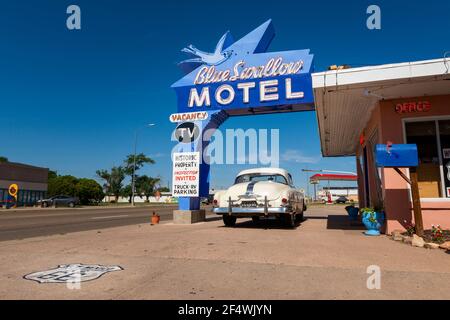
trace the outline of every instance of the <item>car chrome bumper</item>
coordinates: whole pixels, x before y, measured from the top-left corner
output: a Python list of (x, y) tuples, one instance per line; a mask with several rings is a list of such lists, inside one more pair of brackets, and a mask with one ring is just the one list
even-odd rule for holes
[(255, 215), (273, 215), (289, 213), (290, 212), (289, 208), (285, 207), (277, 207), (273, 208), (271, 207), (267, 208), (261, 207), (256, 208), (248, 207), (230, 207), (232, 208), (226, 207), (217, 207), (213, 208), (213, 213), (224, 215), (222, 214), (250, 215), (248, 216)]

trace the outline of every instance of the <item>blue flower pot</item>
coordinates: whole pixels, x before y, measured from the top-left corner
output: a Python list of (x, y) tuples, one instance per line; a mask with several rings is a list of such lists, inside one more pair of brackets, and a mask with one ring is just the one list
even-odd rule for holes
[(345, 207), (345, 209), (347, 212), (351, 221), (356, 221), (358, 219), (359, 209), (356, 207), (352, 206), (349, 206)]
[(379, 236), (381, 227), (383, 225), (385, 217), (383, 212), (370, 211), (366, 211), (362, 213), (362, 221), (365, 226), (367, 230), (364, 235), (373, 236)]

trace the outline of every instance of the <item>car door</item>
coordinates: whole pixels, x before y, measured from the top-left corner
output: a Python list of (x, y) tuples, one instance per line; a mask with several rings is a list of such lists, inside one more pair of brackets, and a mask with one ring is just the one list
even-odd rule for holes
[(52, 201), (51, 205), (52, 203), (52, 205), (56, 205), (60, 204), (60, 196), (55, 196), (51, 199)]
[(55, 200), (54, 199), (56, 205), (67, 205), (67, 197), (65, 196), (59, 195), (61, 196), (57, 196), (56, 195)]
[(66, 196), (62, 196), (61, 199), (61, 204), (62, 204), (67, 206), (69, 202), (70, 198), (71, 197)]

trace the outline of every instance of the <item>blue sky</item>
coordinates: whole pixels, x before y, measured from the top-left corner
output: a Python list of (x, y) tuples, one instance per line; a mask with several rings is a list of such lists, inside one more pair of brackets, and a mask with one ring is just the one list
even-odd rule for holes
[[(212, 51), (221, 35), (229, 29), (237, 40), (270, 17), (277, 33), (269, 51), (310, 48), (315, 57), (315, 71), (321, 71), (331, 64), (347, 64), (358, 66), (439, 58), (450, 48), (450, 1), (286, 1), (196, 1), (128, 1), (72, 0), (8, 1), (0, 0), (0, 154), (14, 161), (48, 167), (63, 174), (95, 178), (95, 170), (120, 164), (125, 156), (132, 152), (134, 130), (150, 122), (158, 123), (154, 128), (141, 130), (137, 149), (155, 158), (156, 164), (143, 169), (141, 173), (162, 177), (166, 184), (171, 175), (170, 152), (173, 146), (169, 136), (174, 127), (167, 119), (176, 109), (176, 97), (170, 86), (182, 75), (175, 63), (185, 58), (179, 51), (191, 42), (205, 51)], [(298, 186), (305, 187), (306, 177), (299, 169), (306, 167), (313, 168), (355, 171), (354, 158), (321, 158), (317, 126), (314, 112), (230, 118), (221, 128), (280, 128), (281, 166), (291, 171)], [(220, 165), (212, 167), (213, 187), (228, 186), (237, 171), (245, 167)], [(66, 27), (66, 7), (71, 4), (80, 5), (82, 14), (82, 30), (70, 32)], [(366, 29), (366, 7), (371, 4), (380, 5), (382, 12), (382, 29), (374, 31)]]

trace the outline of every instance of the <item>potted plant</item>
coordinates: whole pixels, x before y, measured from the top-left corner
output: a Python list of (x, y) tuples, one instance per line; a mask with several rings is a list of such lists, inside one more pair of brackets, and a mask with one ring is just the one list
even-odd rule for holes
[(153, 211), (153, 213), (151, 217), (151, 223), (152, 225), (157, 224), (160, 222), (160, 216), (158, 215)]
[(381, 227), (383, 225), (385, 217), (383, 210), (375, 208), (363, 208), (361, 209), (362, 221), (363, 223), (367, 229), (367, 230), (364, 235), (373, 236), (379, 236)]
[(350, 221), (356, 221), (358, 219), (359, 209), (353, 205), (349, 205), (351, 206), (346, 206), (345, 209), (349, 215)]

